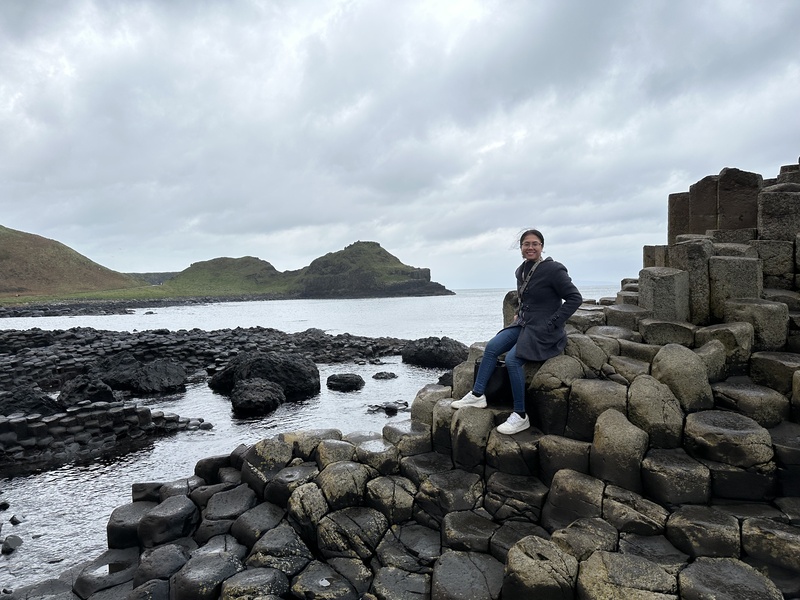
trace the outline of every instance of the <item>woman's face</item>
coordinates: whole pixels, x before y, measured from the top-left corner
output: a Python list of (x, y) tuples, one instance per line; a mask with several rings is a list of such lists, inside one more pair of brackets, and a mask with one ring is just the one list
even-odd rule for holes
[(534, 234), (527, 234), (521, 241), (520, 246), (522, 257), (527, 260), (539, 260), (543, 247), (541, 240)]

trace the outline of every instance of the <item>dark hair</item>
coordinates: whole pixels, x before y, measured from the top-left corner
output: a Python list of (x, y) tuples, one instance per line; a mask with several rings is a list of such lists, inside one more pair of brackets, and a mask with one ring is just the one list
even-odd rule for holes
[(519, 237), (519, 245), (521, 246), (523, 241), (527, 236), (532, 235), (536, 236), (544, 247), (544, 237), (540, 231), (536, 229), (528, 229), (522, 233)]

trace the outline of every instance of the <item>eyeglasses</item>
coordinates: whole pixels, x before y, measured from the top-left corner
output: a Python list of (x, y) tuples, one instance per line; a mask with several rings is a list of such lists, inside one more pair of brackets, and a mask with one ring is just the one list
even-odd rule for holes
[(535, 241), (537, 242), (525, 242), (521, 244), (521, 248), (534, 248), (542, 246), (541, 242)]

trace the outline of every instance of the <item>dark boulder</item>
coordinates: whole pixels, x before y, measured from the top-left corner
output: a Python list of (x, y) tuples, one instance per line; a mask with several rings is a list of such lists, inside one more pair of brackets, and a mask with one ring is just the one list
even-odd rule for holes
[(188, 378), (185, 369), (181, 364), (165, 359), (157, 359), (149, 363), (143, 363), (138, 360), (129, 352), (122, 352), (97, 362), (91, 369), (89, 373), (102, 381), (114, 390), (126, 391), (134, 393), (147, 394), (168, 393), (184, 390)]
[(96, 402), (113, 402), (117, 400), (111, 387), (100, 379), (89, 375), (84, 374), (78, 376), (73, 379), (66, 382), (62, 388), (58, 397), (59, 404), (63, 407), (73, 406), (83, 401)]
[(451, 338), (445, 337), (428, 337), (411, 341), (404, 346), (401, 353), (403, 362), (414, 365), (431, 368), (442, 368), (451, 369), (467, 360), (469, 350), (466, 345)]
[(385, 380), (394, 379), (398, 376), (392, 372), (382, 371), (376, 373), (371, 377), (374, 379), (381, 380)]
[(63, 407), (55, 400), (42, 391), (38, 386), (29, 383), (16, 386), (13, 390), (5, 394), (0, 394), (0, 414), (5, 415), (10, 415), (15, 413), (30, 414), (39, 414), (45, 416), (52, 415), (63, 411)]
[(334, 374), (329, 376), (326, 381), (326, 384), (329, 389), (336, 391), (346, 392), (359, 390), (364, 387), (365, 383), (364, 379), (360, 375), (350, 373), (348, 374)]
[(209, 381), (209, 387), (216, 392), (227, 395), (231, 394), (238, 381), (259, 378), (276, 383), (282, 387), (286, 398), (291, 400), (305, 398), (312, 396), (320, 391), (320, 378), (318, 369), (312, 360), (297, 354), (283, 354), (275, 352), (246, 352), (238, 355), (224, 368), (214, 375)]
[(232, 391), (230, 398), (234, 412), (238, 415), (264, 415), (273, 411), (287, 400), (282, 387), (277, 383), (259, 378), (237, 381)]

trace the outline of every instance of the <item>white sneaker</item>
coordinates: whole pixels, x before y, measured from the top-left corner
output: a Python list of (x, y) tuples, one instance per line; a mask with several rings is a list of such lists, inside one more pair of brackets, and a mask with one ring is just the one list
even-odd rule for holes
[(502, 434), (511, 435), (518, 433), (527, 429), (530, 427), (530, 421), (527, 415), (524, 418), (519, 416), (516, 412), (512, 412), (507, 421), (497, 427), (497, 431)]
[(464, 407), (468, 407), (485, 408), (487, 405), (487, 401), (485, 395), (476, 396), (470, 391), (460, 400), (453, 401), (450, 406), (457, 409)]

